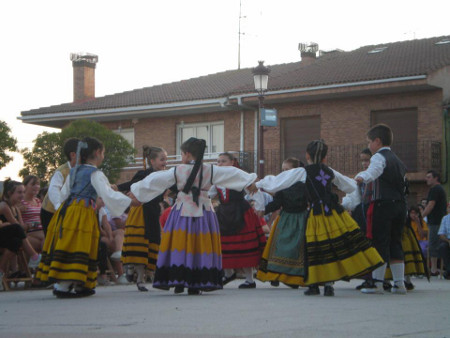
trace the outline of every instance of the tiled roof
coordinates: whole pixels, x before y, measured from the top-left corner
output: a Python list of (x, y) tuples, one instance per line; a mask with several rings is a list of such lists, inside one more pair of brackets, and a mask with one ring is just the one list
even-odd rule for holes
[[(324, 54), (308, 65), (298, 62), (276, 65), (268, 65), (271, 69), (269, 84), (269, 91), (297, 88), (301, 88), (366, 81), (422, 75), (427, 75), (434, 71), (444, 67), (450, 65), (450, 43), (435, 44), (441, 41), (450, 40), (450, 36), (444, 36), (425, 39), (398, 42), (373, 46), (365, 46), (349, 52), (338, 51)], [(210, 99), (224, 97), (236, 94), (250, 93), (254, 92), (253, 78), (250, 68), (236, 70), (232, 70), (191, 79), (134, 90), (101, 97), (82, 103), (69, 103), (26, 111), (22, 112), (22, 116), (44, 114), (137, 106)], [(368, 53), (378, 48), (383, 50), (377, 53)]]

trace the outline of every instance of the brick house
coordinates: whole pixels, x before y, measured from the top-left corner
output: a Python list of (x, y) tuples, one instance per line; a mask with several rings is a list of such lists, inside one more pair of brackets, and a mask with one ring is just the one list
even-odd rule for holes
[[(268, 89), (265, 95), (265, 106), (278, 110), (278, 126), (264, 128), (265, 174), (278, 173), (283, 159), (289, 156), (304, 158), (306, 144), (313, 139), (323, 138), (330, 147), (328, 161), (330, 166), (350, 176), (355, 175), (359, 170), (358, 154), (366, 145), (365, 133), (371, 125), (382, 122), (390, 125), (394, 132), (393, 148), (408, 167), (411, 183), (411, 202), (416, 202), (428, 193), (423, 179), (427, 170), (434, 169), (443, 173), (443, 181), (448, 177), (449, 137), (448, 107), (450, 100), (450, 36), (446, 36), (362, 47), (349, 52), (337, 50), (329, 52), (317, 52), (315, 46), (301, 50), (301, 61), (271, 66)], [(259, 132), (258, 96), (254, 89), (251, 69), (234, 70), (151, 87), (95, 98), (95, 66), (98, 58), (93, 54), (71, 55), (74, 72), (74, 102), (22, 112), (19, 118), (26, 123), (62, 128), (73, 120), (82, 118), (93, 119), (122, 134), (139, 150), (146, 144), (164, 147), (175, 162), (181, 143), (191, 136), (207, 139), (209, 160), (214, 160), (218, 152), (233, 151), (239, 154), (241, 163), (249, 170), (256, 171)], [(128, 179), (137, 170), (136, 165), (123, 169), (122, 180)]]

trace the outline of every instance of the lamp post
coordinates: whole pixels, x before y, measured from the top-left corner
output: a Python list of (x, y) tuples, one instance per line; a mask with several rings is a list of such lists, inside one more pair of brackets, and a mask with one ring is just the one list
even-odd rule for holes
[(258, 122), (259, 126), (259, 174), (260, 178), (264, 177), (264, 134), (263, 136), (264, 128), (261, 122), (261, 111), (264, 107), (264, 93), (267, 89), (268, 81), (268, 74), (270, 73), (270, 69), (264, 66), (264, 61), (258, 61), (259, 65), (252, 70), (254, 78), (255, 89), (258, 93), (259, 103)]

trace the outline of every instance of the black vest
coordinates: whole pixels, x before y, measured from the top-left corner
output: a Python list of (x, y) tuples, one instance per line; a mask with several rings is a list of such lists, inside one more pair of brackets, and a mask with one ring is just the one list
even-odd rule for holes
[(390, 200), (405, 201), (405, 193), (406, 185), (405, 180), (406, 168), (402, 161), (389, 149), (383, 149), (378, 152), (386, 159), (386, 165), (384, 170), (380, 177), (379, 177), (374, 181), (373, 192), (373, 200)]

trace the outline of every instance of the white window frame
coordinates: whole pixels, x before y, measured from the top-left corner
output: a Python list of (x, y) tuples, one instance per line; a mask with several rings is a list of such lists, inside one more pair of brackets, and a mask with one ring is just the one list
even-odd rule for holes
[[(123, 137), (130, 143), (133, 148), (135, 147), (135, 132), (134, 128), (119, 128), (115, 130), (112, 131), (115, 132), (115, 133), (120, 135)], [(129, 138), (124, 136), (123, 134), (127, 134), (128, 133), (132, 133), (133, 137), (132, 136), (132, 141), (131, 144)]]
[[(197, 127), (207, 127), (208, 139), (206, 140), (209, 147), (213, 142), (212, 127), (219, 125), (223, 126), (223, 134), (224, 132), (223, 141), (223, 145), (225, 142), (225, 138), (224, 121), (214, 121), (212, 122), (188, 123), (183, 123), (177, 124), (177, 134), (176, 132), (177, 141), (176, 139), (177, 145), (176, 149), (177, 160), (181, 160), (181, 152), (180, 148), (182, 143), (182, 132), (183, 128), (190, 127), (188, 128)], [(210, 154), (208, 147), (205, 152), (205, 159), (217, 159), (220, 153), (224, 152), (224, 149)]]

